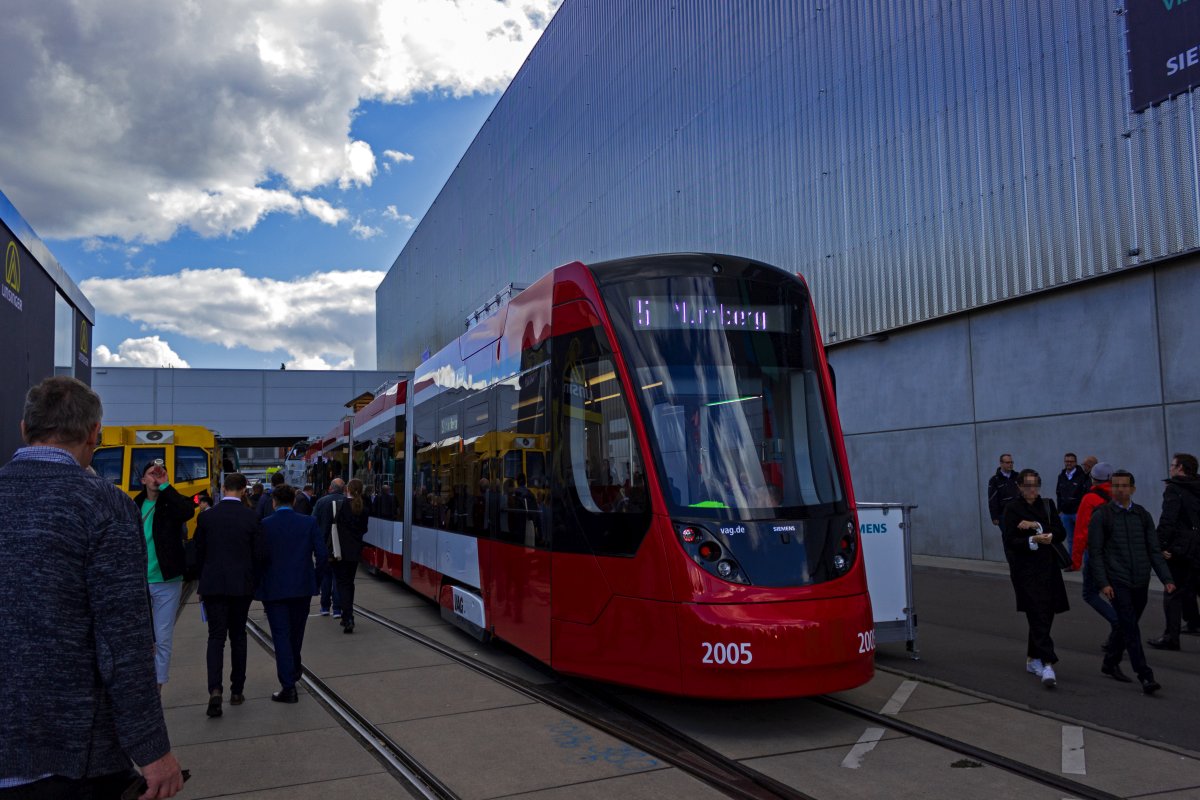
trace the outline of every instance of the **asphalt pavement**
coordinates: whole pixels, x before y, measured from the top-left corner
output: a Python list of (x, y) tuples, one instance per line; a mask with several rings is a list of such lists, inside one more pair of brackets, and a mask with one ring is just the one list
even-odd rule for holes
[[(915, 607), (918, 619), (918, 660), (912, 660), (902, 644), (879, 645), (876, 665), (960, 687), (1006, 702), (1148, 740), (1191, 750), (1200, 749), (1200, 636), (1183, 636), (1181, 652), (1162, 652), (1146, 646), (1147, 658), (1163, 690), (1153, 696), (1144, 696), (1138, 683), (1119, 683), (1100, 673), (1103, 645), (1109, 625), (1081, 599), (1079, 573), (1065, 573), (1071, 611), (1056, 617), (1052, 633), (1060, 663), (1055, 666), (1058, 688), (1048, 689), (1024, 669), (1027, 628), (1024, 614), (1017, 612), (1006, 564), (916, 556), (914, 560)], [(1141, 621), (1142, 640), (1162, 634), (1163, 622), (1161, 585), (1153, 578), (1149, 603)], [(1126, 657), (1122, 667), (1130, 677), (1135, 677)]]

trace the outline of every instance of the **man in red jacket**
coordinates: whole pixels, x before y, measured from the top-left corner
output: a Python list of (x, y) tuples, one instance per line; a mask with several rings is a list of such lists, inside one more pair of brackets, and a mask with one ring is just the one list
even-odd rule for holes
[[(1082, 570), (1082, 598), (1110, 624), (1110, 633), (1105, 645), (1105, 652), (1110, 653), (1119, 636), (1118, 617), (1112, 604), (1099, 595), (1099, 587), (1095, 586), (1087, 565), (1088, 537), (1088, 526), (1096, 509), (1111, 501), (1111, 487), (1112, 465), (1106, 462), (1099, 462), (1092, 467), (1091, 474), (1092, 485), (1081, 500), (1076, 517), (1072, 553), (1073, 569)], [(1113, 678), (1123, 682), (1131, 680), (1115, 666)]]

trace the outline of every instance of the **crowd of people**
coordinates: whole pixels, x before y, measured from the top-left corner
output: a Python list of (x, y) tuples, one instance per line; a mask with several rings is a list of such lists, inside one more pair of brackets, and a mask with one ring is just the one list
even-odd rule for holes
[[(0, 800), (55, 798), (168, 798), (179, 792), (188, 776), (171, 751), (160, 695), (168, 680), (174, 629), (185, 575), (193, 572), (207, 625), (207, 716), (223, 716), (225, 643), (230, 647), (229, 703), (244, 703), (247, 653), (246, 621), (253, 598), (262, 601), (275, 647), (279, 689), (270, 696), (273, 701), (296, 704), (302, 668), (301, 650), (312, 596), (322, 594), (322, 614), (328, 614), (335, 597), (344, 632), (353, 633), (354, 582), (368, 518), (361, 480), (331, 480), (325, 496), (315, 501), (310, 485), (297, 490), (276, 474), (262, 496), (253, 500), (243, 474), (225, 474), (219, 499), (183, 497), (171, 484), (162, 458), (138, 466), (143, 489), (133, 499), (89, 468), (101, 438), (102, 401), (90, 387), (72, 377), (50, 377), (28, 391), (20, 424), (24, 445), (0, 471), (0, 598), (0, 675)], [(53, 487), (56, 502), (29, 502), (44, 488)], [(197, 513), (196, 533), (189, 543), (181, 533)]]
[(1146, 659), (1139, 622), (1148, 602), (1151, 572), (1163, 583), (1164, 633), (1145, 642), (1155, 649), (1180, 650), (1180, 634), (1200, 634), (1200, 612), (1197, 608), (1197, 594), (1200, 589), (1200, 482), (1195, 455), (1177, 452), (1171, 458), (1163, 492), (1162, 510), (1157, 525), (1147, 509), (1132, 500), (1137, 488), (1134, 474), (1089, 456), (1080, 464), (1075, 453), (1066, 453), (1056, 483), (1054, 501), (1041, 495), (1042, 479), (1036, 469), (1015, 470), (1013, 455), (1005, 453), (988, 484), (988, 503), (992, 524), (999, 528), (1019, 611), (1026, 615), (1028, 626), (1026, 669), (1050, 688), (1057, 686), (1057, 658), (1051, 633), (1054, 616), (1070, 609), (1062, 572), (1081, 571), (1082, 598), (1110, 626), (1099, 671), (1121, 683), (1134, 681), (1120, 668), (1126, 652), (1144, 693), (1150, 695), (1162, 689)]

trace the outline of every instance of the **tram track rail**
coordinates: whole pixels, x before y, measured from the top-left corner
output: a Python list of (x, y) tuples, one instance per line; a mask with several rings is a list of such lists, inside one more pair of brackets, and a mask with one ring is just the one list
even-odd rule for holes
[(817, 800), (812, 797), (724, 755), (682, 732), (663, 725), (648, 715), (630, 713), (620, 705), (596, 692), (572, 681), (562, 679), (548, 686), (533, 683), (473, 658), (412, 629), (356, 604), (355, 614), (434, 651), (452, 661), (530, 698), (564, 713), (675, 767), (728, 796), (740, 800)]
[[(415, 630), (355, 604), (355, 613), (523, 694), (551, 706), (671, 764), (731, 797), (752, 799), (783, 798), (790, 800), (812, 800), (816, 799), (724, 755), (604, 689), (563, 677), (548, 686), (537, 685), (473, 658)], [(839, 698), (822, 696), (809, 699), (832, 710), (868, 721), (875, 726), (905, 735), (1061, 792), (1079, 800), (1120, 800), (1120, 796), (891, 716), (862, 707)]]
[[(415, 796), (430, 800), (461, 800), (460, 796), (423, 765), (417, 759), (374, 724), (361, 712), (343, 698), (318, 676), (304, 667), (303, 682), (307, 689), (347, 727), (365, 747), (381, 759)], [(248, 632), (257, 643), (273, 655), (274, 649), (270, 634), (251, 618), (246, 624)]]

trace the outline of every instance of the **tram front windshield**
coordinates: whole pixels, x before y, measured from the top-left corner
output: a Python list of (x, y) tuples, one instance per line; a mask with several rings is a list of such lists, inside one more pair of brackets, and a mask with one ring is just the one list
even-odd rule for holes
[(625, 280), (602, 287), (633, 380), (632, 393), (639, 396), (667, 502), (674, 517), (740, 521), (781, 519), (800, 520), (828, 515), (845, 506), (825, 412), (808, 299), (801, 284), (782, 272), (778, 281), (695, 275)]

